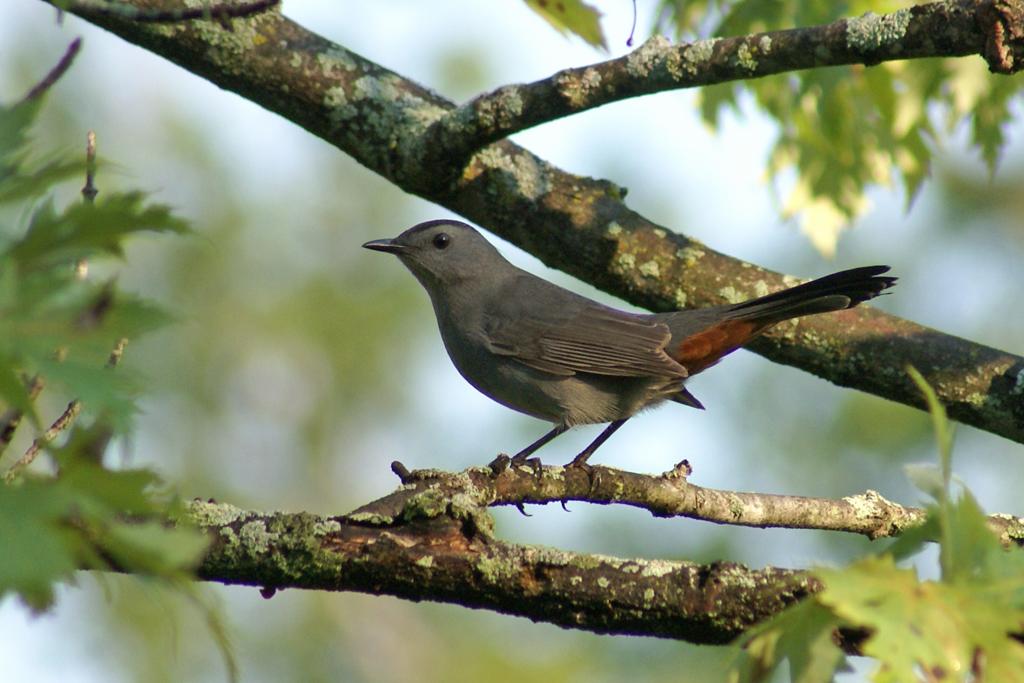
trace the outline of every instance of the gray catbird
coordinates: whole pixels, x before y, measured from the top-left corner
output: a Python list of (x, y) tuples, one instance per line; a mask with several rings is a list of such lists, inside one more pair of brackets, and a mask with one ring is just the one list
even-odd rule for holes
[(591, 454), (636, 412), (667, 400), (702, 409), (701, 403), (683, 387), (687, 378), (706, 369), (771, 326), (790, 318), (851, 308), (894, 285), (896, 278), (881, 275), (890, 269), (886, 266), (872, 266), (843, 271), (785, 290), (736, 304), (657, 314), (635, 314), (614, 309), (557, 286), (512, 265), (472, 227), (453, 220), (435, 220), (416, 225), (395, 238), (366, 242), (365, 248), (395, 254), (428, 291), (446, 350), (458, 371), (475, 388), (504, 406), (555, 424), (552, 430), (513, 457), (513, 463), (522, 464), (533, 452), (574, 425), (610, 422), (606, 429), (569, 464), (583, 467)]

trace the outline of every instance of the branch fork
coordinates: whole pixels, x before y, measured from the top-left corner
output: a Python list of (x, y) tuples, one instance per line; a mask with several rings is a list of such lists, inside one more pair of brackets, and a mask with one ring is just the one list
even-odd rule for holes
[[(770, 567), (754, 570), (732, 562), (699, 563), (592, 555), (506, 542), (496, 536), (488, 506), (580, 500), (602, 504), (618, 503), (646, 509), (658, 516), (683, 516), (739, 525), (832, 528), (837, 524), (814, 524), (821, 511), (852, 521), (847, 531), (882, 538), (920, 520), (921, 511), (896, 505), (873, 491), (836, 501), (711, 490), (686, 482), (687, 467), (682, 464), (662, 475), (643, 475), (597, 466), (592, 480), (580, 469), (511, 467), (496, 474), (488, 467), (474, 467), (458, 472), (407, 469), (399, 464), (403, 482), (396, 491), (342, 516), (254, 512), (208, 501), (192, 501), (186, 517), (212, 535), (212, 547), (197, 571), (200, 578), (223, 583), (258, 586), (265, 598), (284, 588), (353, 591), (459, 604), (599, 633), (642, 635), (678, 639), (704, 644), (726, 644), (755, 624), (821, 589), (819, 583), (806, 571)], [(996, 515), (991, 518), (1020, 544), (1024, 520)], [(864, 634), (839, 634), (847, 649), (854, 652)]]

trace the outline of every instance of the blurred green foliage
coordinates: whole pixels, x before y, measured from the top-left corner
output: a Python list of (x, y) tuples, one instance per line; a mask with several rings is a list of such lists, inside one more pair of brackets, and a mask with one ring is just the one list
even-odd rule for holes
[[(905, 683), (921, 680), (983, 680), (1016, 681), (1024, 679), (1024, 645), (1018, 639), (1024, 619), (1024, 555), (1016, 548), (1005, 549), (987, 525), (985, 515), (971, 493), (965, 488), (957, 499), (952, 492), (952, 427), (933, 390), (913, 367), (908, 370), (924, 394), (931, 414), (940, 463), (929, 477), (925, 468), (915, 466), (913, 478), (933, 499), (925, 525), (906, 532), (881, 552), (869, 554), (845, 567), (814, 570), (825, 589), (746, 634), (735, 646), (736, 662), (729, 680), (738, 683), (766, 681), (783, 660), (788, 660), (791, 680), (797, 683), (829, 683), (846, 661), (832, 634), (839, 628), (858, 629), (868, 633), (861, 650), (878, 662), (872, 679), (878, 683)], [(931, 542), (939, 545), (940, 580), (922, 582), (914, 569), (897, 567), (896, 562), (921, 553)]]
[(600, 24), (600, 12), (593, 7), (579, 0), (525, 0), (527, 6), (542, 17), (561, 33), (571, 33), (581, 38), (590, 45), (607, 49), (607, 45)]
[(59, 448), (47, 443), (55, 474), (48, 476), (8, 472), (8, 483), (0, 485), (0, 533), (5, 551), (0, 557), (0, 597), (12, 591), (37, 611), (53, 604), (55, 583), (68, 580), (75, 570), (115, 568), (176, 583), (185, 581), (208, 542), (200, 533), (184, 526), (167, 526), (167, 519), (177, 514), (176, 502), (152, 471), (141, 469), (110, 470), (102, 465), (103, 452), (112, 436), (127, 433), (135, 410), (136, 380), (108, 366), (112, 349), (165, 322), (168, 317), (150, 303), (119, 291), (112, 280), (96, 283), (81, 276), (86, 260), (123, 255), (123, 240), (140, 231), (185, 232), (188, 226), (165, 207), (148, 204), (141, 193), (113, 194), (96, 202), (77, 202), (58, 210), (50, 196), (55, 184), (84, 172), (85, 165), (60, 158), (39, 162), (33, 159), (29, 130), (41, 107), (41, 97), (0, 109), (0, 209), (18, 203), (31, 206), (23, 220), (0, 226), (0, 398), (4, 403), (2, 452), (23, 415), (40, 431), (43, 419), (29, 387), (35, 384), (85, 404), (90, 426), (64, 426), (70, 432)]
[[(717, 128), (724, 110), (739, 110), (747, 92), (779, 128), (767, 171), (777, 181), (795, 170), (796, 180), (783, 203), (784, 216), (799, 216), (802, 229), (821, 253), (834, 256), (839, 234), (868, 209), (867, 193), (874, 186), (890, 186), (894, 177), (901, 179), (908, 205), (915, 199), (930, 170), (935, 147), (941, 144), (943, 137), (965, 122), (970, 124), (972, 146), (993, 172), (1006, 142), (1003, 132), (1011, 117), (1010, 100), (1021, 89), (1021, 80), (988, 73), (982, 58), (891, 61), (872, 67), (854, 66), (810, 70), (708, 87), (701, 90), (701, 109), (706, 123)], [(662, 0), (660, 18), (682, 39), (746, 35), (765, 31), (814, 26), (869, 12), (890, 12), (915, 2), (860, 0), (830, 3), (800, 2), (796, 0)]]
[[(901, 181), (909, 207), (929, 175), (934, 151), (947, 135), (966, 122), (970, 127), (971, 145), (993, 173), (1006, 143), (1004, 130), (1011, 118), (1010, 102), (1021, 89), (1020, 79), (990, 74), (983, 60), (956, 58), (886, 62), (869, 68), (859, 66), (812, 69), (775, 76), (710, 86), (700, 89), (700, 108), (705, 121), (717, 129), (726, 110), (740, 111), (746, 94), (778, 125), (778, 134), (766, 170), (769, 177), (789, 187), (781, 209), (784, 217), (797, 217), (805, 234), (823, 255), (834, 256), (840, 234), (870, 207), (866, 194), (875, 186), (892, 186), (894, 177)], [(655, 30), (669, 30), (682, 40), (737, 36), (776, 30), (810, 27), (871, 12), (886, 13), (916, 4), (913, 0), (851, 0), (829, 3), (780, 0), (659, 0)], [(596, 47), (606, 47), (597, 10), (581, 2), (532, 2), (526, 3), (562, 32), (572, 32)]]

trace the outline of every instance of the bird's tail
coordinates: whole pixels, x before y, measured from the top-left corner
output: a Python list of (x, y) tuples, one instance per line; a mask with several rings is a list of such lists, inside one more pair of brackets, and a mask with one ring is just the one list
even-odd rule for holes
[[(710, 316), (698, 321), (690, 311), (667, 315), (666, 321), (673, 333), (673, 342), (667, 349), (669, 356), (687, 369), (689, 374), (693, 375), (718, 362), (721, 358), (747, 343), (774, 324), (796, 317), (846, 309), (877, 296), (896, 283), (896, 277), (881, 275), (889, 270), (889, 266), (869, 266), (838, 272), (789, 289), (733, 305), (702, 309)], [(679, 400), (692, 406), (689, 401)]]
[(896, 283), (897, 278), (883, 275), (891, 268), (883, 265), (856, 268), (839, 272), (781, 291), (734, 305), (726, 309), (723, 319), (757, 322), (761, 326), (767, 326), (792, 318), (850, 308), (875, 297)]

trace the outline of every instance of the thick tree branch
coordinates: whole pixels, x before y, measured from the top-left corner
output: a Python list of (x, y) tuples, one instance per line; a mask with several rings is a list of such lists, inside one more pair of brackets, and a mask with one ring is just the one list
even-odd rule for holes
[[(647, 509), (660, 516), (680, 515), (740, 525), (837, 528), (826, 519), (830, 514), (851, 521), (849, 531), (876, 536), (898, 533), (898, 527), (921, 522), (921, 511), (903, 508), (874, 494), (834, 501), (716, 491), (687, 484), (678, 470), (657, 478), (597, 466), (591, 485), (585, 472), (548, 466), (539, 474), (526, 467), (498, 471), (475, 467), (456, 474), (431, 470), (403, 472), (403, 485), (393, 493), (344, 516), (250, 512), (227, 505), (195, 501), (188, 507), (191, 520), (211, 533), (214, 544), (197, 571), (200, 578), (223, 583), (262, 586), (266, 595), (284, 587), (385, 594), (412, 600), (430, 600), (486, 609), (594, 632), (656, 636), (707, 644), (727, 643), (748, 628), (819, 589), (817, 581), (804, 571), (774, 568), (754, 570), (727, 561), (705, 565), (682, 561), (624, 559), (507, 543), (496, 538), (487, 506), (572, 500), (625, 504)], [(993, 516), (989, 522), (1019, 545), (1024, 534), (1022, 520)], [(856, 649), (856, 634), (848, 634), (847, 646)]]
[[(630, 210), (623, 202), (624, 190), (608, 182), (570, 175), (506, 140), (481, 149), (464, 168), (436, 161), (425, 167), (433, 137), (426, 132), (456, 107), (439, 95), (305, 29), (275, 12), (230, 21), (230, 31), (212, 22), (164, 25), (141, 24), (83, 10), (81, 16), (285, 117), (326, 140), (403, 189), (444, 205), (488, 228), (546, 262), (633, 303), (658, 311), (741, 300), (793, 283), (789, 279), (711, 250), (695, 240), (662, 228)], [(828, 316), (818, 316), (783, 325), (751, 347), (776, 362), (794, 365), (836, 383), (922, 408), (921, 396), (904, 371), (908, 363), (920, 369), (954, 419), (1024, 443), (1024, 359), (863, 307)], [(991, 2), (939, 4), (992, 11)], [(975, 28), (966, 33), (969, 51), (977, 49)], [(437, 186), (437, 177), (457, 177), (453, 185)], [(1000, 1), (1004, 16), (1019, 4)], [(139, 0), (132, 4), (151, 8), (155, 3)]]
[[(535, 83), (505, 86), (449, 111), (427, 130), (431, 163), (440, 163), (441, 167), (460, 169), (473, 152), (523, 130), (620, 100), (659, 92), (755, 78), (804, 69), (857, 64), (873, 65), (883, 61), (986, 54), (986, 46), (995, 26), (1005, 25), (997, 18), (979, 21), (979, 2), (957, 1), (925, 4), (884, 15), (869, 14), (824, 25), (672, 45), (665, 37), (655, 36), (629, 55), (584, 67), (567, 69)], [(1011, 50), (1008, 60), (1013, 70), (1021, 67)]]
[(191, 518), (214, 537), (213, 547), (198, 569), (199, 578), (225, 583), (262, 586), (266, 595), (284, 587), (383, 594), (419, 601), (431, 600), (484, 609), (599, 633), (657, 636), (710, 644), (727, 643), (746, 629), (818, 589), (817, 581), (802, 572), (770, 568), (754, 570), (732, 563), (696, 564), (691, 562), (615, 558), (507, 543), (492, 537), (487, 512), (425, 494), (411, 500), (397, 521), (360, 512), (346, 517), (246, 512), (230, 506), (196, 502), (190, 506)]

